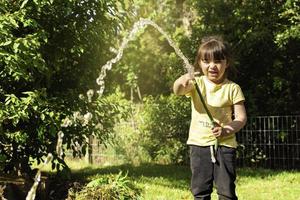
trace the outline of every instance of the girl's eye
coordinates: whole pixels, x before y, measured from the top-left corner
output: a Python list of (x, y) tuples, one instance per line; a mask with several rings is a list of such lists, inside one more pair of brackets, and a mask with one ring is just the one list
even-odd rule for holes
[(203, 59), (202, 59), (202, 62), (206, 64), (207, 64), (211, 61)]
[(213, 62), (218, 64), (222, 62), (222, 60), (213, 60), (215, 61)]

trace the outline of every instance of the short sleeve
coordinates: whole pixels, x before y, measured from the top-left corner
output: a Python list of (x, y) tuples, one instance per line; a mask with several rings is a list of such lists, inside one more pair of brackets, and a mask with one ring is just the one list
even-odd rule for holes
[(232, 91), (232, 103), (235, 104), (242, 101), (245, 101), (245, 99), (244, 95), (240, 86), (236, 84), (235, 83)]
[(192, 90), (185, 94), (185, 96), (189, 98), (192, 97), (195, 90), (195, 87), (194, 84)]

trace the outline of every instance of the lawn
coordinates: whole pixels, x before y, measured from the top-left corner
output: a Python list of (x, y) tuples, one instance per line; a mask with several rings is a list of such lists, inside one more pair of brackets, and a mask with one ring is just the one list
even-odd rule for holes
[[(155, 164), (145, 164), (138, 166), (127, 165), (113, 166), (108, 166), (104, 167), (93, 165), (88, 165), (82, 162), (67, 161), (72, 169), (72, 176), (74, 180), (89, 181), (107, 174), (117, 174), (121, 171), (128, 174), (128, 178), (134, 182), (143, 189), (143, 200), (191, 200), (193, 199), (189, 191), (190, 171), (188, 166), (161, 165)], [(237, 192), (239, 199), (244, 200), (300, 200), (300, 171), (285, 171), (250, 168), (242, 168), (237, 171), (238, 176), (236, 181), (237, 187)], [(212, 196), (212, 200), (217, 200), (217, 196), (214, 189)]]

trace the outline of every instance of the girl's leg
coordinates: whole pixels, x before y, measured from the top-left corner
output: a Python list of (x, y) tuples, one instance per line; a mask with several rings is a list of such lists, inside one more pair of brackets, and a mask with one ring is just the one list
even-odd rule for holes
[(192, 173), (191, 184), (191, 191), (193, 195), (195, 200), (210, 200), (213, 186), (213, 164), (211, 160), (210, 152), (210, 148), (208, 147), (190, 146), (190, 164)]
[(235, 192), (235, 187), (236, 173), (235, 168), (236, 170), (236, 149), (222, 146), (218, 148), (217, 153), (217, 163), (215, 164), (214, 171), (215, 181), (217, 189), (217, 193), (219, 197), (219, 200), (236, 200), (238, 199)]

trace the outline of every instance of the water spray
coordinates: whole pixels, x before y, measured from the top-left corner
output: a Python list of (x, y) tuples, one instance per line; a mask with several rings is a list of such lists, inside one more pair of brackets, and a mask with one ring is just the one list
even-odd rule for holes
[[(160, 32), (167, 40), (170, 46), (174, 49), (176, 54), (183, 60), (185, 68), (190, 76), (193, 80), (193, 83), (199, 96), (205, 110), (211, 122), (212, 128), (216, 124), (212, 116), (207, 107), (198, 85), (194, 77), (194, 67), (189, 63), (188, 59), (184, 56), (182, 52), (176, 45), (172, 40), (161, 27), (160, 27), (154, 22), (149, 19), (144, 19), (142, 18), (134, 24), (133, 27), (128, 36), (124, 38), (118, 51), (115, 51), (116, 55), (113, 59), (109, 60), (106, 64), (101, 67), (100, 75), (96, 80), (96, 82), (100, 87), (97, 93), (101, 97), (103, 93), (105, 88), (105, 84), (104, 79), (106, 76), (106, 71), (111, 69), (113, 64), (117, 63), (122, 57), (124, 49), (127, 47), (129, 41), (133, 40), (137, 34), (139, 30), (149, 25), (150, 25)], [(53, 155), (49, 153), (46, 158), (44, 163), (38, 170), (37, 174), (36, 174), (34, 182), (30, 190), (27, 195), (26, 200), (34, 200), (36, 195), (36, 190), (41, 179), (41, 172), (42, 168), (52, 161)], [(58, 138), (57, 142), (56, 151), (59, 158), (63, 155), (63, 147), (62, 147), (64, 135), (62, 131), (58, 131)], [(87, 125), (88, 121), (94, 116), (89, 112), (83, 116), (84, 121), (83, 126)], [(67, 127), (71, 125), (72, 121), (67, 117), (63, 122), (61, 126), (63, 127)], [(88, 98), (88, 102), (90, 103), (94, 94), (94, 90), (88, 90), (87, 93)], [(82, 118), (79, 112), (74, 112), (73, 116), (75, 120), (80, 117), (80, 119)], [(216, 138), (215, 147), (215, 151), (218, 146), (218, 142)], [(214, 159), (214, 155), (212, 155), (212, 160)], [(78, 98), (83, 98), (82, 96)]]
[(141, 18), (139, 21), (135, 22), (132, 29), (127, 36), (123, 38), (120, 48), (116, 52), (115, 50), (116, 55), (114, 58), (106, 62), (106, 64), (101, 67), (101, 71), (99, 76), (96, 81), (100, 88), (97, 92), (100, 96), (102, 96), (105, 86), (104, 78), (106, 77), (106, 70), (110, 70), (112, 67), (112, 65), (116, 63), (122, 58), (124, 49), (127, 47), (129, 41), (133, 40), (136, 36), (138, 32), (139, 31), (149, 25), (150, 25), (160, 32), (167, 40), (170, 46), (174, 49), (176, 54), (183, 60), (184, 64), (185, 67), (190, 74), (193, 74), (194, 70), (193, 66), (189, 63), (188, 59), (184, 56), (182, 52), (176, 45), (163, 29), (154, 22), (149, 19), (147, 19)]
[(36, 191), (41, 180), (41, 171), (46, 165), (52, 161), (53, 157), (54, 156), (50, 153), (49, 153), (46, 158), (43, 164), (38, 170), (35, 176), (33, 185), (32, 186), (28, 193), (27, 192), (26, 200), (35, 200), (36, 195)]
[[(137, 34), (139, 30), (149, 25), (153, 27), (163, 35), (168, 42), (170, 46), (174, 49), (176, 54), (183, 60), (184, 64), (185, 67), (188, 73), (193, 80), (193, 83), (205, 110), (210, 120), (211, 126), (212, 128), (215, 127), (216, 123), (213, 118), (208, 108), (207, 107), (203, 97), (194, 76), (194, 68), (189, 62), (182, 52), (167, 34), (163, 29), (154, 22), (149, 19), (147, 19), (141, 18), (139, 21), (135, 22), (132, 29), (128, 35), (128, 36), (124, 38), (118, 51), (114, 51), (117, 55), (112, 59), (106, 62), (106, 64), (102, 66), (100, 74), (96, 81), (97, 83), (100, 87), (99, 91), (97, 93), (101, 96), (102, 96), (105, 86), (104, 78), (106, 77), (106, 70), (110, 70), (112, 68), (112, 64), (113, 64), (119, 61), (122, 57), (124, 49), (127, 47), (129, 41), (133, 40)], [(218, 141), (216, 137), (216, 141), (214, 147), (215, 151), (217, 150), (218, 146)], [(214, 163), (215, 161), (214, 156), (212, 154), (212, 159)]]

